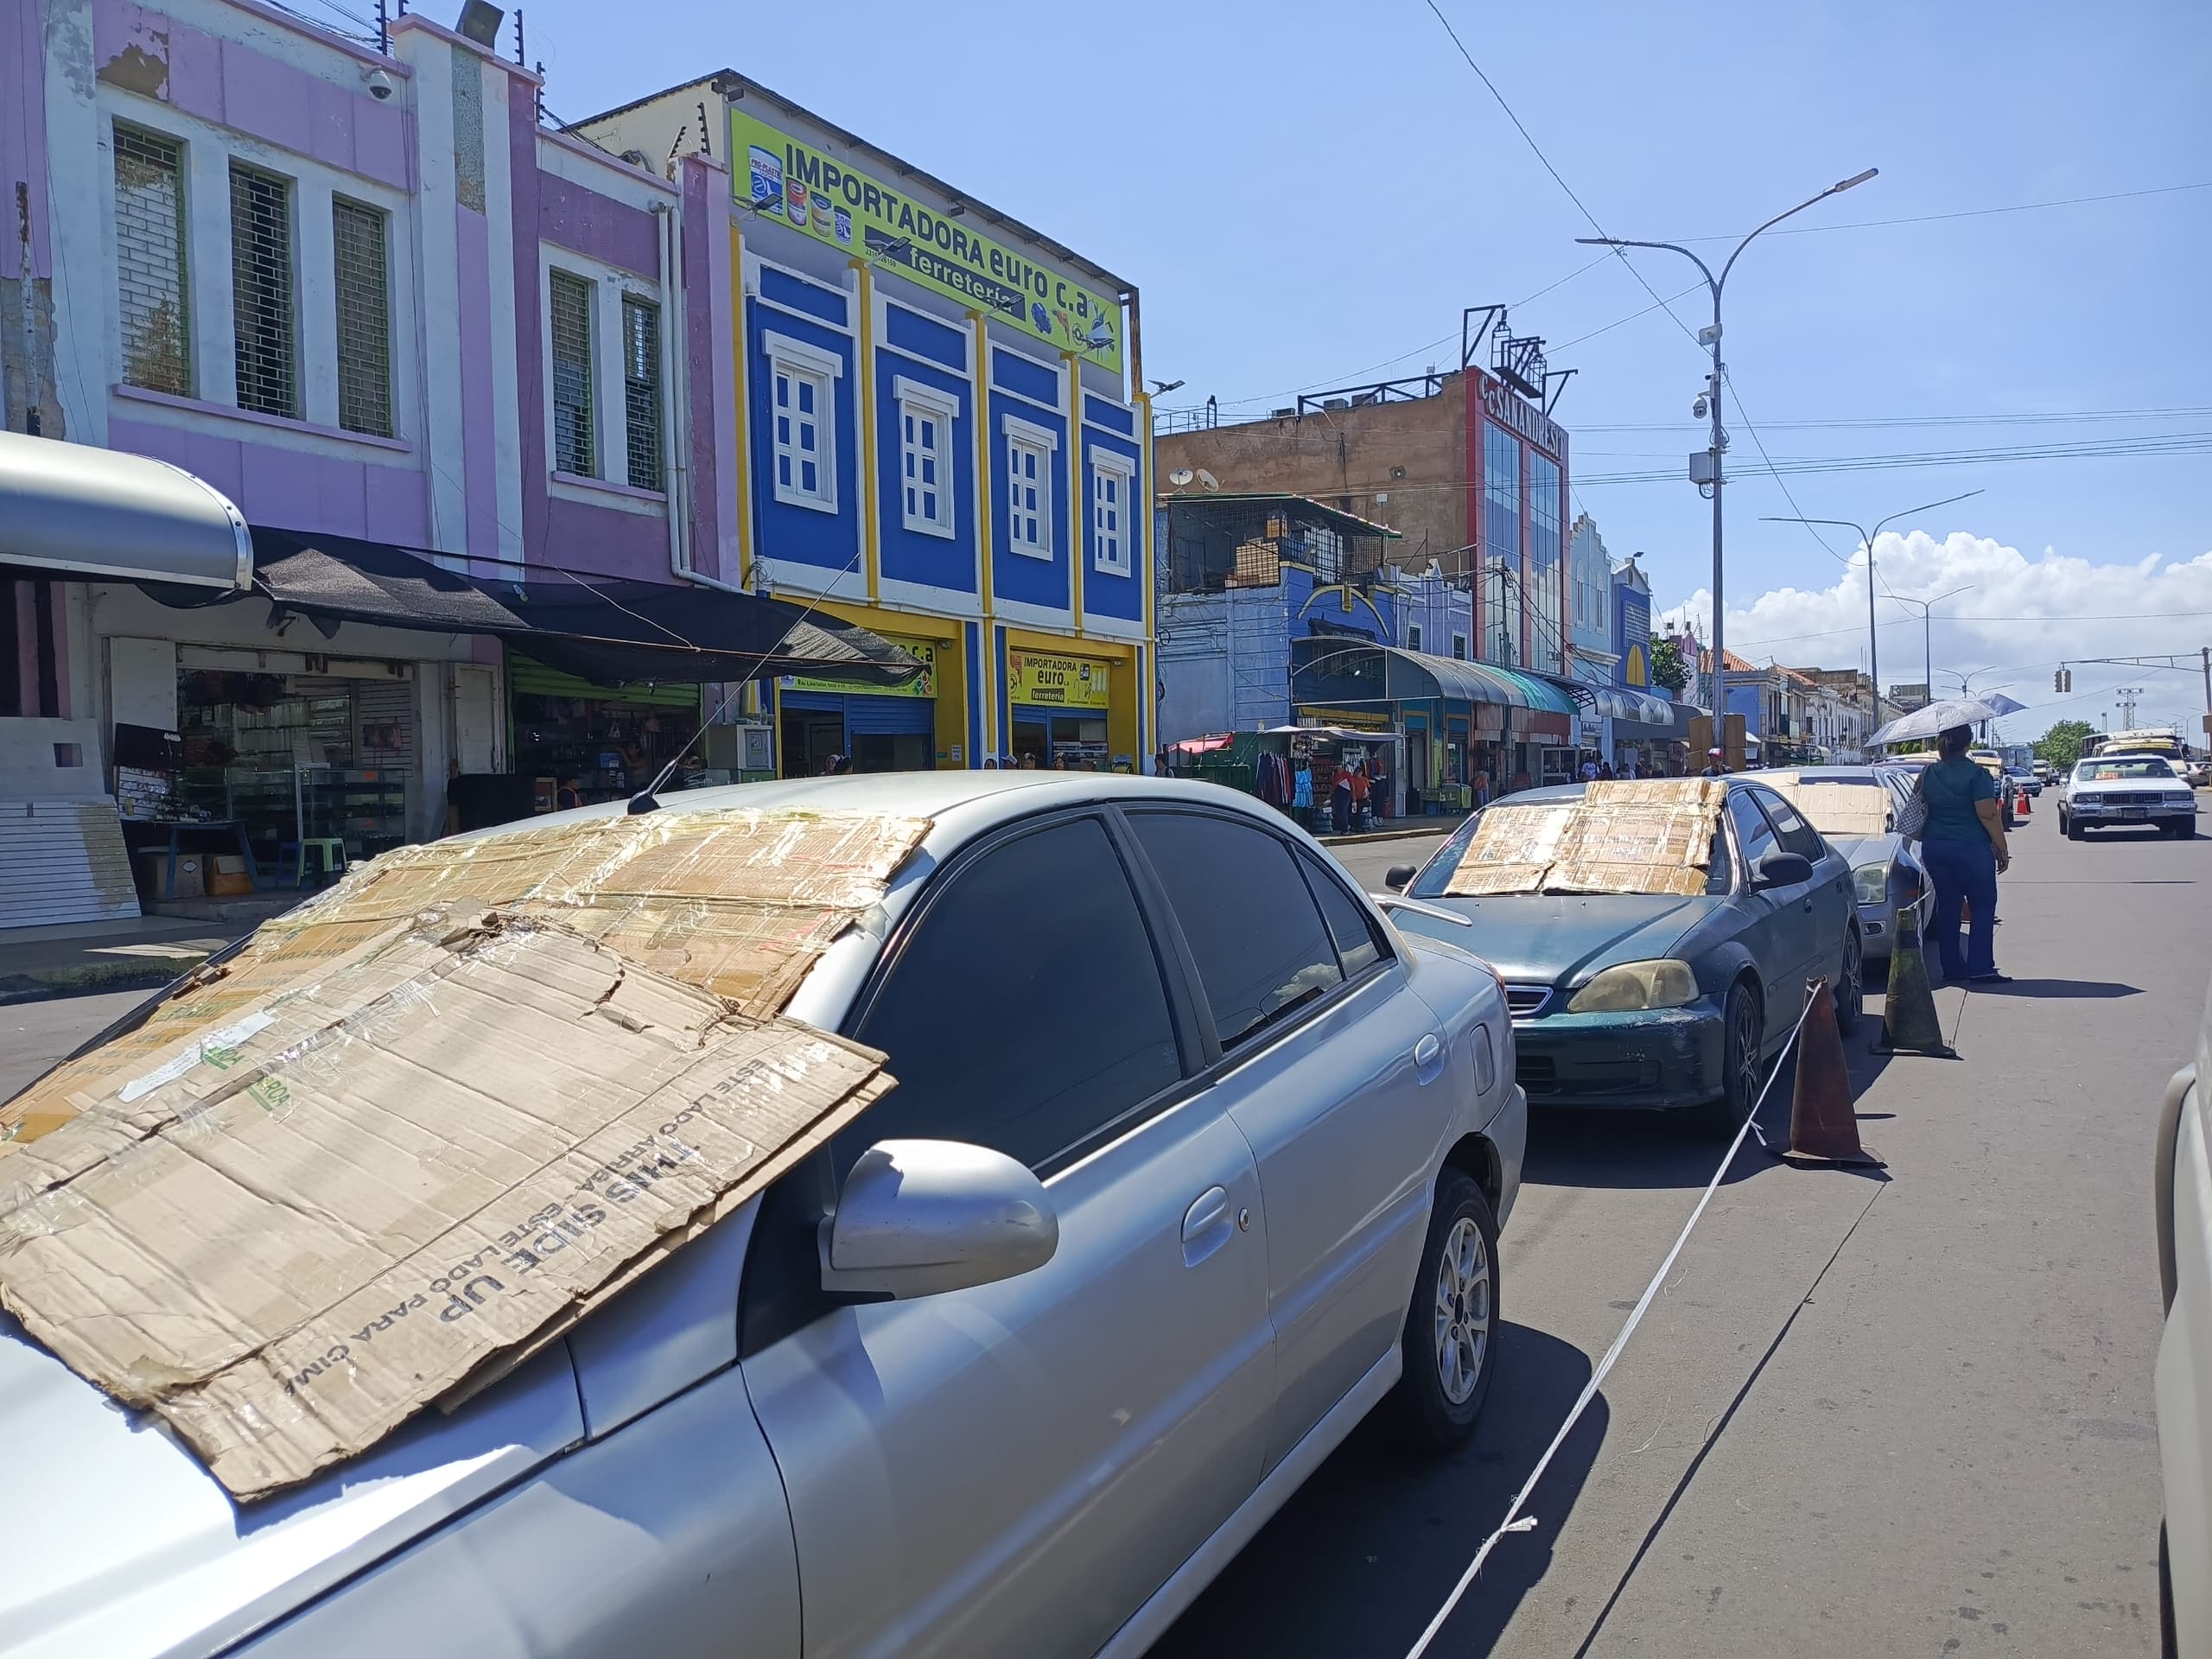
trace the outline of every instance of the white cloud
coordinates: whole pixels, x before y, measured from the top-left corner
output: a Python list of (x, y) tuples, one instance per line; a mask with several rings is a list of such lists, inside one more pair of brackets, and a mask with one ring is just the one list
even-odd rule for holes
[[(1937, 687), (1956, 689), (1958, 673), (1993, 666), (2005, 671), (1974, 674), (1973, 690), (2002, 688), (2031, 708), (2008, 723), (2010, 736), (2033, 735), (2057, 719), (2120, 717), (2115, 690), (2139, 686), (2138, 722), (2183, 725), (2192, 741), (2203, 741), (2204, 684), (2192, 661), (2188, 671), (2083, 665), (2087, 658), (2196, 653), (2212, 639), (2212, 550), (2182, 563), (2152, 555), (2133, 563), (2100, 563), (2046, 550), (2037, 560), (1992, 539), (1956, 531), (1941, 541), (1917, 531), (1879, 536), (1875, 550), (1883, 596), (1876, 606), (1883, 686), (1923, 679), (1923, 631), (1917, 607), (1892, 602), (1890, 593), (1916, 599), (1967, 588), (1937, 605), (1932, 632)], [(1817, 589), (1783, 588), (1728, 607), (1726, 645), (1736, 656), (1799, 666), (1864, 667), (1868, 645), (1864, 552), (1854, 550), (1850, 568), (1837, 564), (1834, 586)], [(1703, 588), (1654, 616), (1655, 626), (1694, 618), (1702, 637), (1711, 615), (1711, 593)], [(2074, 667), (2073, 696), (2063, 699), (2052, 690), (2052, 671), (2062, 661)]]

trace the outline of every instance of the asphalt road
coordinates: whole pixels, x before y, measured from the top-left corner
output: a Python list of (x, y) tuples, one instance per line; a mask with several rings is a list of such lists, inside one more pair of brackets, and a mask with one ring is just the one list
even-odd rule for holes
[[(2150, 1217), (2150, 1136), (2164, 1083), (2191, 1047), (2212, 965), (2212, 838), (2183, 844), (2117, 833), (2069, 845), (2046, 810), (2021, 827), (2001, 895), (1999, 959), (2015, 985), (1936, 995), (1962, 1059), (1878, 1058), (1852, 1045), (1864, 1137), (1890, 1162), (1887, 1179), (1740, 1158), (1640, 1330), (1530, 1503), (1537, 1529), (1504, 1540), (1432, 1651), (1442, 1655), (2154, 1655), (2158, 1487), (2151, 1375), (2161, 1316)], [(1411, 1463), (1370, 1433), (1355, 1433), (1157, 1646), (1158, 1656), (1404, 1654), (1525, 1478), (1710, 1178), (1713, 1152), (1656, 1123), (1560, 1113), (1535, 1123), (1522, 1197), (1502, 1241), (1501, 1367), (1475, 1440), (1447, 1462)], [(1343, 849), (1345, 863), (1368, 886), (1434, 843), (1407, 841)], [(1787, 1076), (1763, 1120), (1787, 1129)]]
[[(2112, 836), (2069, 845), (2045, 810), (2021, 829), (2000, 905), (1999, 961), (2019, 982), (1995, 991), (1936, 993), (1962, 1061), (1852, 1056), (1866, 1137), (1890, 1162), (1887, 1179), (1740, 1158), (1622, 1361), (1535, 1495), (1535, 1531), (1506, 1539), (1433, 1651), (1440, 1655), (2123, 1655), (2155, 1653), (2158, 1486), (2150, 1376), (2160, 1318), (2149, 1205), (2150, 1130), (2164, 1081), (2191, 1044), (2212, 961), (2212, 844)], [(1499, 1374), (1475, 1440), (1448, 1461), (1411, 1462), (1365, 1430), (1353, 1435), (1160, 1643), (1159, 1656), (1402, 1655), (1528, 1473), (1688, 1213), (1716, 1153), (1663, 1123), (1560, 1114), (1536, 1122), (1522, 1198), (1503, 1240)], [(132, 993), (0, 1007), (0, 1098), (137, 1000)], [(1434, 843), (1404, 840), (1344, 849), (1344, 861), (1365, 886)], [(1786, 1127), (1787, 1077), (1766, 1117)]]

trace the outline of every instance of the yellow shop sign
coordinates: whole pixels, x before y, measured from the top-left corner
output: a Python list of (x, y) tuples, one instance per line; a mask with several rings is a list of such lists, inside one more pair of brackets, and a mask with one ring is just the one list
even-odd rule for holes
[(1106, 662), (1026, 651), (1010, 651), (1007, 657), (1010, 702), (1022, 705), (1096, 709), (1107, 708), (1109, 701), (1109, 664)]
[(895, 686), (825, 677), (795, 676), (782, 677), (779, 683), (785, 690), (832, 693), (847, 693), (933, 699), (936, 695), (936, 655), (939, 646), (938, 641), (906, 638), (886, 633), (880, 636), (924, 664), (924, 673), (908, 683)]

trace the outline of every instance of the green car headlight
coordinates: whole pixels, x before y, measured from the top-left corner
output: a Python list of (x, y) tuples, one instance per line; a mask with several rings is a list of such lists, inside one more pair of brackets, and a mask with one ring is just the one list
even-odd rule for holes
[(1696, 982), (1688, 963), (1668, 959), (1623, 964), (1605, 969), (1572, 995), (1566, 1011), (1572, 1014), (1649, 1011), (1687, 1006), (1699, 995)]
[(1885, 866), (1866, 866), (1853, 870), (1853, 881), (1857, 902), (1861, 905), (1879, 905), (1886, 902), (1888, 894), (1888, 871)]

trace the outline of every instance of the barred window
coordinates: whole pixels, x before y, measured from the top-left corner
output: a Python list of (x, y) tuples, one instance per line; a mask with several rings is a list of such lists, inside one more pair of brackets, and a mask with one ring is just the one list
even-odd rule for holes
[(593, 283), (569, 273), (555, 270), (550, 282), (551, 336), (554, 466), (556, 470), (584, 477), (597, 477), (591, 319)]
[(192, 396), (185, 206), (181, 171), (182, 147), (172, 140), (117, 123), (113, 130), (115, 219), (124, 382), (130, 385), (179, 396)]
[(650, 301), (626, 295), (622, 299), (624, 388), (627, 456), (627, 482), (634, 488), (658, 491), (664, 487), (661, 407), (660, 325), (659, 306)]
[(344, 429), (388, 437), (391, 435), (390, 322), (385, 215), (377, 209), (335, 197), (333, 202), (334, 261), (336, 315), (339, 423)]
[(295, 284), (291, 188), (288, 181), (233, 163), (231, 168), (232, 226), (237, 403), (241, 409), (267, 415), (297, 417), (298, 410), (294, 302)]

